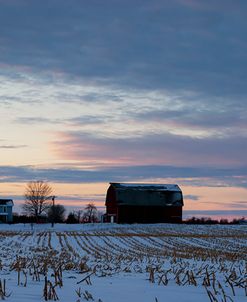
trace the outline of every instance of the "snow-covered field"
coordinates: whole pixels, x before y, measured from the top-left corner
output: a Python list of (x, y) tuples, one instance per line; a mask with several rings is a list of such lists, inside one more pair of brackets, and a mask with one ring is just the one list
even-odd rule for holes
[(170, 302), (177, 301), (182, 302), (229, 301), (240, 302), (247, 301), (247, 226), (198, 226), (168, 224), (146, 225), (87, 224), (81, 225), (57, 225), (53, 228), (49, 225), (2, 225), (0, 227), (0, 298), (10, 302), (42, 301), (46, 299), (77, 302), (81, 301), (112, 302), (132, 301), (151, 302)]

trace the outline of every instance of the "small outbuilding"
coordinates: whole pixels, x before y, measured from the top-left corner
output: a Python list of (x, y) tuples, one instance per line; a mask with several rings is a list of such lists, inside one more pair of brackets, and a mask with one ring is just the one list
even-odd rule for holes
[(183, 197), (182, 192), (178, 185), (174, 184), (138, 184), (116, 183), (110, 183), (106, 196), (106, 215), (105, 217), (107, 222), (126, 223), (155, 223), (174, 222), (178, 223), (182, 221), (182, 217)]
[(12, 208), (14, 204), (12, 199), (0, 199), (0, 223), (9, 223), (13, 221)]

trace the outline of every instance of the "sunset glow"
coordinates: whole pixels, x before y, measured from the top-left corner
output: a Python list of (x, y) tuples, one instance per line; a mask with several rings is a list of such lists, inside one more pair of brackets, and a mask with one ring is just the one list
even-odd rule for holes
[(65, 205), (70, 210), (83, 208), (87, 202), (93, 202), (104, 212), (105, 195), (109, 182), (176, 183), (183, 189), (185, 215), (197, 214), (202, 216), (235, 217), (247, 216), (247, 88), (246, 84), (247, 60), (245, 1), (227, 1), (221, 5), (219, 1), (159, 1), (106, 1), (104, 6), (98, 1), (33, 1), (29, 0), (13, 1), (2, 0), (0, 4), (0, 102), (1, 109), (0, 131), (0, 198), (13, 198), (15, 205), (14, 211), (20, 212), (26, 183), (32, 180), (44, 180), (49, 182), (58, 196), (56, 202)]

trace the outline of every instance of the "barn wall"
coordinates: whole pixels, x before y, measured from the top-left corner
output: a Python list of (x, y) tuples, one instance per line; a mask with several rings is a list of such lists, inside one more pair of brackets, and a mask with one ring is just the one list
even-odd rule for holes
[(116, 191), (113, 186), (110, 186), (107, 191), (106, 200), (106, 222), (110, 222), (111, 220), (110, 216), (112, 215), (116, 215), (114, 221), (114, 222), (118, 222), (116, 221), (117, 213), (117, 206), (116, 195)]
[(156, 223), (173, 222), (177, 222), (177, 223), (182, 221), (182, 207), (169, 207), (149, 206), (119, 206), (118, 208), (117, 223)]

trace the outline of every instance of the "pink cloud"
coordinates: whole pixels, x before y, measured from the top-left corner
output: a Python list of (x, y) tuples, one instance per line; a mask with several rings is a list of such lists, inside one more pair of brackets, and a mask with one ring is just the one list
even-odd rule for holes
[[(188, 165), (205, 166), (240, 166), (247, 165), (246, 157), (243, 151), (247, 149), (247, 144), (242, 137), (218, 138), (220, 137), (199, 139), (179, 135), (163, 134), (156, 134), (139, 137), (123, 138), (96, 137), (82, 132), (73, 132), (69, 133), (58, 133), (59, 140), (53, 141), (51, 144), (52, 151), (55, 152), (60, 159), (84, 161), (94, 163), (100, 163), (122, 165), (137, 164), (146, 165), (155, 164), (170, 165), (180, 165), (184, 166)], [(236, 146), (243, 146), (237, 149)]]

